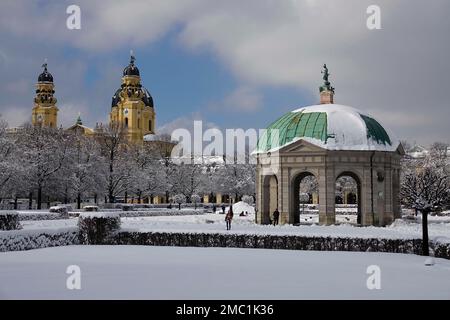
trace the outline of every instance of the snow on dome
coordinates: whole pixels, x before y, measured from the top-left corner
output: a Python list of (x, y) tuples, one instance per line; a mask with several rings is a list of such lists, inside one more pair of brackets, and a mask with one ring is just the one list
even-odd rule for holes
[[(386, 129), (374, 118), (354, 108), (342, 105), (334, 104), (319, 104), (300, 108), (286, 114), (270, 125), (261, 137), (258, 142), (256, 153), (260, 153), (274, 151), (301, 139), (328, 150), (365, 150), (388, 151), (396, 151), (399, 145), (399, 141), (391, 132)], [(273, 130), (278, 130), (279, 136), (277, 140), (272, 137)]]

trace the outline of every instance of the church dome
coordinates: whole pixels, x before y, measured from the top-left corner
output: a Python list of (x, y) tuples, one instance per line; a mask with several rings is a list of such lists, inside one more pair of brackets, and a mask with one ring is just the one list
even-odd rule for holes
[[(146, 88), (142, 87), (138, 90), (141, 91), (142, 95), (141, 101), (145, 104), (143, 105), (153, 108), (154, 106), (153, 99), (149, 92)], [(112, 108), (118, 105), (119, 102), (121, 101), (120, 94), (123, 89), (121, 88), (117, 90), (116, 90), (115, 94), (112, 96), (112, 100), (111, 107)]]
[(42, 67), (44, 68), (44, 70), (38, 77), (38, 82), (53, 82), (53, 77), (51, 73), (47, 71), (47, 63), (44, 63)]
[(131, 52), (130, 62), (128, 66), (124, 68), (123, 72), (123, 76), (138, 76), (140, 75), (139, 70), (135, 65), (134, 62), (135, 62), (135, 58), (133, 54)]
[[(400, 144), (393, 134), (386, 129), (374, 118), (354, 108), (342, 105), (334, 104), (322, 104), (303, 107), (287, 113), (270, 125), (258, 141), (256, 153), (262, 153), (276, 150), (281, 148), (301, 139), (325, 149), (330, 150), (366, 150), (389, 151), (396, 151)], [(278, 139), (272, 137), (273, 133), (278, 132)]]

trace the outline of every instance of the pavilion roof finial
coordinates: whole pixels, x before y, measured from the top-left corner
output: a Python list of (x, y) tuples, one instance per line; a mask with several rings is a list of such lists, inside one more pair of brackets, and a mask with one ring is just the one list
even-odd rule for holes
[(324, 84), (323, 85), (319, 87), (320, 95), (320, 103), (323, 104), (333, 104), (334, 102), (334, 95), (335, 89), (331, 85), (330, 81), (329, 80), (330, 72), (329, 74), (328, 68), (326, 64), (323, 65), (323, 69), (321, 72), (323, 75)]

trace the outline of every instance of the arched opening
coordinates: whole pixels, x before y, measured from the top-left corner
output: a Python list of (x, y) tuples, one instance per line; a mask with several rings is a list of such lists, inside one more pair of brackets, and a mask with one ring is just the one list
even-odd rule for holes
[(335, 208), (336, 222), (341, 223), (346, 223), (361, 224), (361, 184), (360, 180), (356, 174), (352, 172), (343, 172), (337, 177), (335, 185), (335, 194), (336, 204)]
[(265, 176), (263, 183), (263, 204), (261, 222), (263, 224), (268, 224), (272, 223), (272, 215), (275, 209), (279, 209), (278, 202), (278, 178), (274, 175), (269, 176)]
[(318, 203), (319, 200), (318, 195), (318, 182), (316, 176), (309, 172), (302, 172), (295, 177), (292, 182), (291, 191), (291, 195), (290, 216), (290, 220), (294, 224), (300, 224), (302, 214), (305, 214), (305, 210), (309, 210), (308, 204)]
[(125, 128), (128, 128), (128, 118), (125, 118)]
[(149, 120), (148, 123), (148, 131), (152, 131), (152, 120)]
[(139, 117), (137, 120), (137, 128), (140, 129), (141, 125), (140, 126), (141, 121)]

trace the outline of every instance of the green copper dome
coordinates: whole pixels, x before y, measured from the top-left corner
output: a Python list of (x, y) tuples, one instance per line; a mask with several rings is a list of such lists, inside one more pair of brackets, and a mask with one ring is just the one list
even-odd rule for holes
[(330, 104), (319, 105), (306, 107), (287, 113), (270, 125), (261, 136), (257, 144), (256, 153), (262, 153), (278, 149), (300, 139), (303, 139), (320, 147), (331, 150), (366, 150), (395, 151), (399, 144), (399, 142), (392, 138), (378, 121), (356, 109), (342, 105)]

